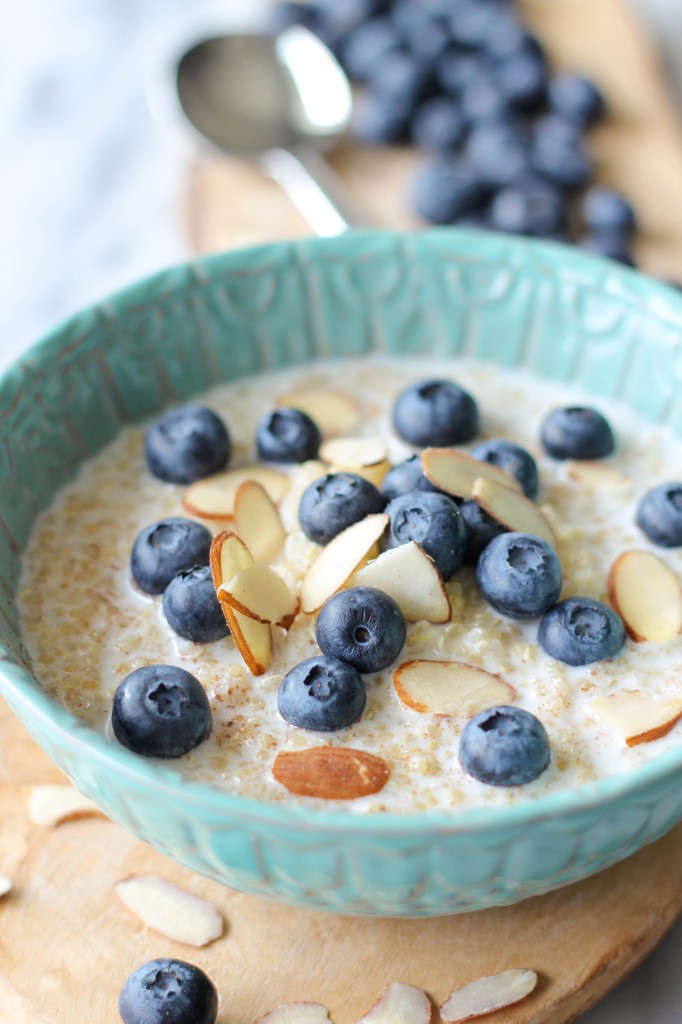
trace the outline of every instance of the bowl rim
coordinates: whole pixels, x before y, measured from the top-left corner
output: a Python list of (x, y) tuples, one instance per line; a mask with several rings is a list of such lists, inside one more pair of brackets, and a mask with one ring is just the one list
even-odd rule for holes
[[(453, 835), (517, 829), (538, 820), (582, 814), (669, 781), (682, 770), (682, 745), (664, 752), (632, 770), (509, 804), (398, 812), (358, 812), (342, 805), (331, 808), (259, 800), (186, 778), (177, 769), (143, 758), (114, 743), (58, 704), (41, 689), (40, 681), (19, 663), (6, 645), (0, 643), (0, 693), (25, 716), (59, 734), (59, 742), (94, 760), (111, 775), (119, 775), (142, 790), (154, 791), (188, 807), (200, 808), (225, 821), (250, 821), (273, 827), (294, 825), (300, 832), (417, 837), (424, 832)], [(529, 253), (572, 271), (586, 284), (598, 277), (617, 287), (608, 289), (612, 296), (678, 329), (682, 340), (682, 296), (674, 287), (648, 278), (636, 271), (566, 245), (469, 229), (443, 228), (414, 232), (357, 229), (342, 236), (265, 243), (189, 260), (140, 279), (70, 317), (29, 348), (0, 375), (0, 394), (24, 372), (49, 362), (106, 317), (140, 311), (143, 292), (146, 305), (155, 304), (223, 272), (244, 272), (244, 263), (258, 265), (275, 256), (275, 267), (286, 249), (299, 258), (307, 253), (313, 258), (338, 253), (375, 240), (419, 245), (435, 243), (453, 254), (459, 246), (484, 242), (491, 251), (526, 260)]]

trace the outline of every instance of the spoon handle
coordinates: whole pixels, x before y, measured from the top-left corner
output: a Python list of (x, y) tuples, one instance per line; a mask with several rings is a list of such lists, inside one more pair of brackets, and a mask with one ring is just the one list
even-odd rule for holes
[(359, 208), (322, 156), (312, 147), (299, 146), (288, 149), (275, 149), (267, 151), (261, 158), (261, 163), (268, 176), (278, 182), (289, 198), (308, 222), (318, 236), (336, 236), (353, 227), (368, 226), (368, 219)]

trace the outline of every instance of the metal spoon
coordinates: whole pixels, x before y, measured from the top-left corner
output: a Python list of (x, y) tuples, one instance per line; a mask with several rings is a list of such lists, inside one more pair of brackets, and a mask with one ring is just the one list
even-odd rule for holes
[(334, 235), (367, 222), (321, 155), (335, 144), (347, 128), (352, 108), (352, 96), (347, 78), (332, 54), (311, 32), (296, 26), (277, 36), (238, 34), (209, 38), (191, 47), (178, 62), (176, 81), (177, 94), (182, 110), (196, 131), (220, 149), (237, 156), (258, 159), (265, 172), (278, 182), (318, 235)]

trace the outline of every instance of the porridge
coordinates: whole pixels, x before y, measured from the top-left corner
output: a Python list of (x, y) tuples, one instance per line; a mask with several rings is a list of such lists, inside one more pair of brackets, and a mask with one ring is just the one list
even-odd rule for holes
[[(677, 624), (646, 623), (646, 602), (663, 589), (674, 621), (682, 569), (682, 548), (656, 546), (634, 523), (638, 504), (653, 485), (682, 478), (682, 446), (672, 433), (607, 400), (589, 401), (575, 389), (538, 380), (524, 372), (464, 361), (444, 363), (377, 358), (311, 366), (218, 387), (201, 399), (225, 421), (232, 439), (230, 470), (258, 465), (260, 476), (245, 468), (244, 481), (254, 476), (277, 501), (278, 511), (271, 523), (258, 500), (244, 500), (236, 518), (220, 517), (212, 478), (189, 485), (161, 482), (146, 468), (144, 427), (129, 427), (104, 451), (87, 463), (38, 520), (25, 555), (19, 596), (22, 629), (37, 674), (52, 697), (116, 743), (111, 721), (112, 699), (122, 680), (135, 670), (158, 663), (184, 669), (200, 681), (210, 703), (213, 730), (205, 741), (170, 763), (187, 777), (260, 799), (326, 806), (322, 798), (296, 795), (272, 774), (277, 756), (315, 749), (321, 765), (331, 746), (370, 755), (387, 769), (380, 789), (339, 805), (357, 811), (406, 811), (513, 802), (629, 770), (679, 742), (679, 730), (670, 726), (682, 712), (682, 669)], [(561, 560), (560, 601), (578, 595), (621, 608), (631, 634), (613, 656), (574, 666), (547, 654), (537, 641), (541, 615), (509, 618), (483, 597), (472, 565), (462, 565), (441, 586), (431, 586), (438, 574), (419, 547), (399, 545), (380, 554), (377, 545), (387, 525), (382, 510), (364, 517), (356, 551), (344, 541), (318, 545), (300, 528), (299, 501), (310, 484), (328, 472), (353, 472), (380, 486), (388, 470), (419, 450), (401, 439), (391, 425), (391, 407), (398, 393), (426, 377), (454, 380), (476, 399), (481, 416), (476, 437), (456, 449), (465, 453), (486, 438), (507, 438), (531, 453), (539, 468), (539, 489), (535, 503), (485, 471), (467, 483), (479, 504), (516, 532), (544, 536)], [(229, 619), (272, 639), (269, 655), (246, 660), (231, 635), (202, 644), (181, 637), (169, 627), (162, 597), (143, 592), (131, 578), (130, 557), (134, 540), (150, 523), (181, 516), (207, 526), (213, 535), (254, 531), (254, 522), (273, 541), (254, 569), (248, 551), (242, 592), (230, 592)], [(397, 566), (411, 578), (398, 603), (406, 615), (406, 639), (393, 663), (378, 671), (362, 673), (367, 699), (359, 718), (335, 731), (315, 731), (292, 724), (281, 716), (277, 700), (284, 677), (301, 661), (322, 656), (316, 638), (317, 611), (341, 587), (389, 583)], [(487, 785), (464, 770), (459, 758), (460, 735), (473, 714), (492, 705), (514, 706), (533, 714), (546, 729), (552, 758), (537, 777), (521, 785)], [(322, 416), (336, 423), (338, 438), (324, 441), (319, 457), (292, 464), (258, 462), (253, 443), (259, 421), (281, 399), (294, 393), (317, 396)], [(553, 409), (596, 404), (614, 431), (616, 451), (603, 460), (551, 458), (539, 441), (541, 424)], [(293, 594), (293, 611), (278, 625), (253, 624), (252, 589), (280, 611)], [(452, 456), (435, 446), (432, 483), (452, 471)], [(214, 571), (220, 578), (220, 552), (214, 541)], [(643, 616), (646, 639), (632, 639)], [(425, 563), (432, 575), (422, 586), (421, 573)], [(470, 459), (453, 470), (467, 475)], [(425, 673), (421, 661), (440, 663)], [(408, 614), (410, 600), (424, 609)]]

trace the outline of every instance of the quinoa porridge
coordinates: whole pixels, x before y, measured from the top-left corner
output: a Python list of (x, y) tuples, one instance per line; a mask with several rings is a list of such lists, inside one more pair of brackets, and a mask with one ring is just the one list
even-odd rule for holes
[[(365, 678), (368, 700), (359, 721), (334, 733), (311, 732), (286, 723), (278, 712), (277, 695), (282, 678), (297, 662), (320, 654), (315, 637), (316, 614), (299, 613), (288, 632), (273, 626), (273, 658), (263, 675), (251, 675), (231, 636), (205, 645), (182, 639), (171, 630), (161, 610), (161, 598), (143, 593), (132, 581), (129, 565), (132, 542), (145, 526), (169, 516), (191, 516), (182, 503), (187, 487), (161, 482), (148, 472), (144, 454), (144, 427), (130, 427), (84, 468), (38, 519), (25, 555), (19, 597), (22, 630), (37, 674), (49, 694), (93, 727), (109, 734), (112, 699), (117, 686), (132, 670), (155, 663), (181, 666), (200, 680), (210, 700), (214, 727), (206, 742), (170, 763), (187, 777), (260, 799), (324, 806), (322, 799), (293, 795), (272, 776), (272, 765), (278, 752), (333, 745), (374, 753), (386, 762), (391, 774), (381, 792), (339, 804), (357, 812), (414, 810), (509, 803), (627, 771), (679, 742), (680, 725), (652, 741), (628, 746), (625, 736), (597, 711), (599, 698), (635, 690), (682, 714), (681, 639), (637, 643), (628, 638), (617, 657), (575, 668), (547, 656), (537, 643), (538, 620), (522, 621), (501, 616), (481, 597), (472, 567), (463, 566), (445, 585), (452, 612), (449, 623), (407, 622), (407, 643), (393, 666)], [(358, 403), (358, 423), (348, 434), (386, 438), (390, 463), (396, 464), (416, 451), (391, 429), (391, 404), (402, 388), (427, 377), (454, 380), (477, 399), (481, 420), (478, 438), (505, 437), (526, 448), (538, 462), (540, 482), (537, 504), (553, 527), (563, 571), (561, 598), (582, 594), (609, 604), (608, 577), (619, 554), (632, 549), (653, 552), (679, 578), (682, 573), (682, 548), (656, 548), (634, 523), (637, 502), (654, 484), (682, 478), (682, 446), (669, 430), (651, 424), (621, 405), (512, 370), (464, 361), (432, 362), (380, 358), (310, 366), (219, 386), (200, 400), (224, 419), (234, 442), (230, 468), (256, 464), (254, 437), (258, 422), (279, 397), (295, 389), (337, 389)], [(462, 662), (501, 677), (516, 692), (512, 702), (538, 716), (550, 738), (551, 764), (537, 779), (523, 786), (488, 786), (465, 773), (458, 759), (458, 742), (468, 715), (439, 715), (413, 710), (398, 697), (391, 678), (396, 665), (412, 659)], [(539, 443), (540, 424), (551, 409), (579, 404), (595, 406), (608, 418), (616, 439), (616, 452), (601, 463), (605, 469), (574, 479), (570, 463), (549, 458)], [(288, 537), (272, 564), (294, 593), (321, 550), (298, 528), (298, 502), (305, 487), (329, 468), (313, 460), (279, 468), (291, 483), (278, 508)], [(231, 525), (222, 519), (200, 519), (215, 534)]]

